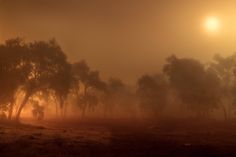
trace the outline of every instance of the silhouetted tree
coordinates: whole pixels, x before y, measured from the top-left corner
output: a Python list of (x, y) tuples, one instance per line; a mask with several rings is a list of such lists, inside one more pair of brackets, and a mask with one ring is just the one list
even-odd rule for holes
[(186, 106), (189, 109), (196, 112), (200, 115), (204, 116), (208, 116), (210, 111), (218, 107), (220, 102), (220, 83), (218, 78), (214, 72), (210, 70), (206, 70), (203, 64), (198, 61), (194, 59), (188, 59), (186, 58), (180, 59), (175, 56), (170, 56), (172, 57), (167, 58), (167, 63), (164, 67), (163, 71), (169, 78), (170, 84), (173, 88), (177, 90), (178, 94), (182, 101)]
[(107, 83), (106, 88), (106, 90), (103, 101), (104, 107), (105, 115), (107, 115), (107, 113), (112, 113), (113, 108), (122, 104), (124, 97), (127, 93), (127, 89), (125, 84), (122, 81), (122, 80), (114, 78), (110, 78)]
[(0, 105), (4, 105), (5, 107), (3, 108), (7, 108), (9, 120), (10, 118), (11, 120), (15, 99), (15, 95), (17, 91), (23, 84), (27, 78), (27, 75), (30, 71), (29, 67), (27, 63), (28, 63), (27, 57), (29, 53), (27, 46), (20, 38), (16, 38), (14, 39), (8, 40), (3, 44), (0, 45)]
[(42, 120), (44, 117), (44, 107), (40, 105), (39, 106), (39, 102), (34, 100), (31, 101), (31, 102), (33, 106), (32, 113), (34, 118), (36, 118), (38, 120)]
[(79, 85), (80, 88), (75, 88), (82, 90), (82, 94), (77, 94), (78, 98), (78, 104), (80, 107), (82, 111), (82, 115), (85, 115), (85, 113), (87, 109), (91, 110), (95, 109), (94, 108), (98, 103), (98, 95), (99, 91), (103, 91), (106, 89), (106, 85), (101, 79), (98, 71), (91, 71), (89, 67), (85, 61), (81, 61), (73, 64), (73, 74)]
[[(52, 90), (56, 92), (56, 93), (60, 93), (60, 97), (65, 96), (68, 91), (69, 83), (70, 81), (67, 80), (68, 76), (65, 72), (68, 70), (69, 64), (66, 59), (65, 55), (58, 44), (54, 40), (50, 40), (49, 42), (40, 41), (36, 41), (28, 44), (29, 53), (28, 58), (28, 63), (30, 68), (30, 72), (27, 76), (27, 80), (24, 83), (23, 90), (25, 91), (25, 95), (23, 100), (18, 110), (16, 115), (16, 119), (18, 120), (20, 116), (22, 110), (28, 101), (29, 98), (36, 93), (40, 91), (48, 90)], [(61, 92), (63, 88), (65, 91)]]
[(221, 106), (224, 112), (225, 118), (226, 119), (228, 119), (230, 117), (230, 113), (235, 109), (236, 101), (235, 94), (236, 96), (236, 54), (234, 54), (232, 55), (227, 57), (223, 57), (219, 55), (215, 55), (213, 59), (214, 59), (212, 63), (210, 64), (209, 69), (213, 70), (217, 75), (220, 81), (221, 89)]
[(145, 112), (152, 117), (157, 117), (166, 105), (167, 103), (167, 84), (163, 76), (162, 75), (158, 75), (154, 76), (144, 75), (139, 79), (137, 83), (138, 85), (137, 93), (139, 97), (139, 103), (141, 110)]
[(73, 75), (71, 70), (71, 66), (69, 63), (65, 62), (61, 62), (60, 64), (61, 68), (60, 69), (56, 75), (55, 74), (53, 79), (52, 77), (51, 89), (54, 91), (55, 91), (55, 96), (59, 103), (59, 106), (61, 110), (61, 115), (65, 116), (66, 115), (67, 105), (66, 100), (71, 88), (72, 88), (72, 85), (74, 85), (74, 80)]

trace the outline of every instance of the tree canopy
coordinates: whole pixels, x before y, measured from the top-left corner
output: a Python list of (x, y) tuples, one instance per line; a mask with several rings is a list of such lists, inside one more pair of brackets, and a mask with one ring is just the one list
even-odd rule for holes
[(178, 91), (179, 96), (188, 109), (195, 111), (200, 114), (204, 114), (208, 115), (213, 109), (218, 107), (220, 100), (220, 93), (219, 89), (220, 83), (218, 78), (216, 74), (212, 71), (205, 68), (203, 64), (198, 61), (194, 59), (190, 59), (186, 58), (180, 59), (175, 56), (170, 56), (172, 57), (167, 58), (167, 63), (163, 69), (164, 73), (168, 76), (171, 86)]

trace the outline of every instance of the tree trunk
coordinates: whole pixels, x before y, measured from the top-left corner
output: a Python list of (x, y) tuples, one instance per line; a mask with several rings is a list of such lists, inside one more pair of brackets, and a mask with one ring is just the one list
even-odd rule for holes
[(58, 96), (58, 101), (59, 99), (58, 103), (59, 107), (60, 117), (64, 117), (63, 111), (64, 105), (64, 100), (62, 96)]
[(12, 115), (14, 106), (14, 98), (10, 103), (10, 107), (9, 105), (10, 109), (9, 107), (8, 119), (11, 120), (12, 119)]
[(82, 107), (82, 117), (85, 117), (86, 110), (87, 106), (85, 102)]
[(225, 120), (229, 119), (228, 118), (227, 111), (224, 105), (222, 103), (221, 105), (224, 115)]
[(63, 98), (60, 97), (60, 116), (63, 117), (63, 113), (64, 103)]
[(19, 121), (20, 115), (22, 111), (22, 110), (26, 104), (28, 100), (31, 95), (31, 93), (29, 92), (27, 92), (20, 106), (16, 115), (16, 120)]
[(58, 103), (54, 104), (56, 105), (56, 117), (58, 117)]
[(89, 86), (85, 85), (84, 90), (84, 101), (82, 107), (82, 117), (85, 117), (86, 111), (88, 106), (87, 99), (87, 93), (88, 87)]
[(67, 105), (69, 104), (65, 103), (64, 102), (63, 113), (63, 117), (66, 118), (67, 110)]

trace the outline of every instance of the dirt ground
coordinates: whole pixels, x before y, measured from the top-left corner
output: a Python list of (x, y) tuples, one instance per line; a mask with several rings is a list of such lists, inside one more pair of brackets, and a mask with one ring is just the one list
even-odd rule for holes
[(19, 157), (87, 157), (93, 156), (100, 157), (149, 157), (153, 156), (157, 157), (207, 157), (211, 156), (218, 157), (236, 156), (236, 121), (225, 122), (193, 120), (167, 120), (159, 122), (146, 123), (135, 120), (91, 120), (51, 120), (35, 123), (31, 121), (25, 121), (24, 124), (20, 124), (5, 122), (0, 122), (0, 157), (10, 157), (14, 156)]

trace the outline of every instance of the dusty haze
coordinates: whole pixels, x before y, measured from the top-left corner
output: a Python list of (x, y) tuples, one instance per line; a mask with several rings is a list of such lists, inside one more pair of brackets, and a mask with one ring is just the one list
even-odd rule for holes
[[(101, 71), (102, 77), (107, 78), (111, 76), (122, 78), (125, 82), (134, 83), (135, 79), (145, 73), (153, 73), (161, 69), (159, 66), (163, 64), (166, 57), (174, 53), (179, 56), (192, 57), (207, 61), (216, 53), (220, 53), (224, 55), (229, 55), (236, 50), (234, 38), (236, 34), (235, 24), (236, 13), (235, 9), (236, 1), (205, 0), (199, 1), (176, 0), (162, 1), (143, 1), (139, 0), (133, 1), (116, 0), (116, 1), (105, 0), (99, 1), (91, 0), (87, 1), (83, 0), (79, 1), (73, 0), (44, 0), (40, 1), (34, 0), (1, 0), (0, 7), (0, 39), (1, 41), (18, 36), (22, 37), (26, 40), (45, 40), (55, 37), (71, 61), (85, 59), (92, 66)], [(219, 17), (222, 24), (220, 30), (217, 34), (210, 34), (205, 31), (203, 26), (205, 18), (212, 15)]]
[(220, 0), (0, 0), (0, 157), (18, 156), (47, 157), (57, 156), (64, 157), (72, 157), (76, 156), (87, 157), (93, 156), (100, 157), (160, 157), (222, 157), (235, 156), (236, 152), (236, 27), (236, 0)]

